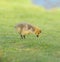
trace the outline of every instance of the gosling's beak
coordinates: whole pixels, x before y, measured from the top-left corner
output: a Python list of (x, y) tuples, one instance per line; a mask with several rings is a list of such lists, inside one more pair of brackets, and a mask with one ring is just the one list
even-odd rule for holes
[(39, 37), (39, 35), (35, 35), (38, 37)]

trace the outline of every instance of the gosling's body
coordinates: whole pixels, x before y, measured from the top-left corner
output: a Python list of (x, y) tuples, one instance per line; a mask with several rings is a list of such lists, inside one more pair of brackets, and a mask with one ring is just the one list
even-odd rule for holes
[(42, 31), (38, 28), (28, 23), (23, 22), (18, 24), (15, 26), (15, 27), (17, 31), (21, 36), (23, 38), (25, 38), (25, 34), (26, 35), (30, 33), (36, 34), (37, 38), (41, 32)]

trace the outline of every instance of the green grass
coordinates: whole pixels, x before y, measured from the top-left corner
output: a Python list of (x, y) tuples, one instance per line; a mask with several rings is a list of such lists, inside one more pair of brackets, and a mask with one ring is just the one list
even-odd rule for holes
[[(1, 5), (0, 3), (0, 62), (60, 62), (60, 11), (56, 10), (57, 11), (47, 11), (43, 8), (40, 8), (32, 5), (29, 0), (24, 0), (26, 1), (22, 0), (2, 0), (1, 2), (0, 0)], [(19, 35), (15, 30), (14, 25), (15, 27), (16, 23), (23, 22), (23, 21), (25, 22), (32, 23), (32, 24), (41, 28), (42, 32), (39, 38), (36, 38), (36, 36), (32, 34), (31, 35), (27, 35), (26, 38), (27, 39), (21, 39)]]

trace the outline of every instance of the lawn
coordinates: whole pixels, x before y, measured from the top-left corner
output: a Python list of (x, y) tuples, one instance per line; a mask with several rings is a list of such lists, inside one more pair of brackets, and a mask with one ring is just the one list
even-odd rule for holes
[[(45, 10), (44, 8), (35, 6), (31, 4), (31, 1), (27, 0), (3, 0), (1, 1), (0, 2), (0, 62), (60, 62), (60, 10)], [(15, 30), (14, 26), (18, 23), (20, 23), (21, 22), (27, 22), (33, 24), (35, 26), (39, 26), (37, 27), (41, 28), (42, 32), (43, 33), (41, 33), (39, 38), (36, 38), (36, 36), (32, 34), (26, 36), (26, 39), (21, 39), (19, 35)]]

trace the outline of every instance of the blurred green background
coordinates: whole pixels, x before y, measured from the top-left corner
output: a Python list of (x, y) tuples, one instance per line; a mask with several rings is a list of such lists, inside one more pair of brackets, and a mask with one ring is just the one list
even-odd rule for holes
[[(31, 3), (31, 0), (0, 0), (0, 62), (60, 62), (60, 9), (58, 8), (59, 9), (55, 9), (47, 10), (42, 7), (38, 6), (37, 6)], [(33, 24), (35, 26), (39, 26), (37, 27), (41, 28), (42, 32), (39, 38), (36, 38), (36, 36), (32, 34), (26, 36), (26, 39), (21, 39), (19, 35), (15, 30), (14, 26), (18, 23), (20, 23), (21, 22), (27, 22)]]

